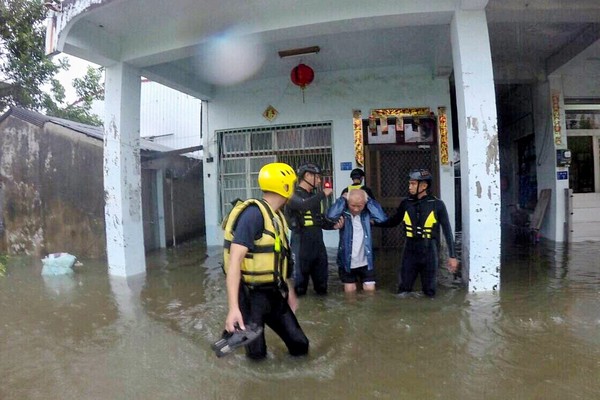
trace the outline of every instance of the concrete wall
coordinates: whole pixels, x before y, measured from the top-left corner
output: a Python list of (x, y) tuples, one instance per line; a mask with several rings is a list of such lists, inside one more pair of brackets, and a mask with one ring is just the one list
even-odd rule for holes
[[(373, 108), (430, 107), (435, 113), (440, 105), (448, 109), (448, 125), (451, 130), (449, 82), (447, 78), (434, 78), (426, 68), (413, 68), (388, 68), (364, 70), (351, 70), (317, 75), (312, 84), (305, 89), (305, 102), (303, 103), (301, 90), (291, 83), (288, 76), (268, 80), (252, 81), (233, 87), (222, 87), (217, 91), (213, 100), (204, 107), (205, 156), (213, 156), (215, 162), (205, 164), (204, 176), (206, 199), (206, 236), (208, 245), (222, 245), (222, 237), (218, 182), (218, 154), (216, 130), (277, 124), (332, 121), (333, 140), (334, 193), (339, 193), (348, 180), (348, 171), (341, 171), (339, 162), (354, 161), (352, 110), (360, 109), (365, 118)], [(451, 165), (440, 169), (441, 198), (446, 202), (452, 223), (454, 223), (454, 173)], [(269, 104), (280, 112), (277, 118), (271, 123), (261, 116)], [(325, 232), (325, 241), (328, 248), (337, 246), (338, 236), (336, 232)], [(449, 133), (449, 149), (453, 148), (451, 131)], [(310, 65), (310, 60), (305, 60), (306, 64)]]
[[(81, 258), (104, 258), (106, 254), (106, 236), (104, 227), (103, 148), (102, 141), (52, 123), (45, 123), (43, 127), (9, 115), (0, 122), (0, 144), (1, 216), (3, 229), (0, 233), (0, 253), (42, 255), (55, 252), (69, 252)], [(165, 164), (177, 175), (174, 187), (176, 237), (180, 240), (203, 233), (204, 228), (204, 217), (202, 179), (202, 166), (200, 161), (179, 157)], [(166, 229), (168, 237), (172, 237), (169, 217), (169, 225)], [(165, 194), (165, 202), (170, 191)]]
[(102, 169), (93, 167), (102, 165), (102, 143), (98, 141), (53, 124), (47, 124), (45, 129), (13, 117), (9, 117), (2, 122), (0, 132), (0, 172), (4, 195), (3, 217), (5, 229), (0, 245), (3, 252), (10, 254), (33, 254), (39, 256), (54, 252), (69, 252), (76, 255), (95, 258), (104, 256), (105, 252), (102, 177)]

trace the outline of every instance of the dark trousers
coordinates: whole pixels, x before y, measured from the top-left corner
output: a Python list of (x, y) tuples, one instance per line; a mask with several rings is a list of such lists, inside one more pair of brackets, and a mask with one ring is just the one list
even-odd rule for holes
[(303, 240), (302, 235), (298, 235), (292, 238), (292, 251), (294, 259), (294, 284), (296, 293), (299, 297), (307, 293), (309, 279), (312, 279), (314, 289), (317, 294), (324, 295), (327, 293), (328, 283), (328, 264), (327, 251), (322, 241), (319, 244), (312, 241)]
[(270, 290), (251, 290), (244, 287), (240, 292), (239, 300), (240, 308), (245, 324), (254, 323), (263, 328), (263, 332), (260, 338), (246, 346), (246, 354), (249, 358), (256, 359), (261, 359), (266, 357), (267, 353), (267, 348), (265, 339), (264, 328), (265, 324), (271, 328), (283, 341), (286, 345), (290, 354), (294, 356), (300, 356), (308, 353), (309, 345), (309, 341), (300, 326), (286, 299), (279, 290), (274, 289)]
[(398, 292), (412, 292), (417, 276), (420, 276), (423, 293), (429, 297), (434, 297), (436, 293), (436, 276), (439, 262), (437, 245), (432, 240), (414, 240), (408, 239), (404, 251), (402, 263), (398, 275), (399, 287)]

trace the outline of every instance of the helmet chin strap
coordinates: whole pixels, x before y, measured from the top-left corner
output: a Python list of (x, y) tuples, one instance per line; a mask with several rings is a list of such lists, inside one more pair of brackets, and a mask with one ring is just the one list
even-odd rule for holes
[(419, 190), (419, 189), (421, 185), (422, 181), (418, 181), (417, 186), (417, 190), (415, 194), (415, 195), (412, 196), (413, 198), (418, 199), (420, 195), (421, 194), (427, 191), (428, 187), (428, 186), (424, 189), (420, 191)]
[(307, 183), (307, 184), (311, 186), (311, 190), (314, 190), (315, 188), (315, 183), (314, 185), (316, 178), (314, 174), (313, 177), (313, 181), (312, 183), (305, 179), (306, 173), (302, 178), (303, 181)]

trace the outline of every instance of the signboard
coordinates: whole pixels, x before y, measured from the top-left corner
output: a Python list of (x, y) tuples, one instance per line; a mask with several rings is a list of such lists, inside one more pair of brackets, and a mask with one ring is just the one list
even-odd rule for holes
[(343, 171), (348, 171), (352, 170), (352, 162), (341, 162), (340, 165), (340, 169)]
[(564, 171), (557, 171), (557, 180), (568, 180), (568, 170)]

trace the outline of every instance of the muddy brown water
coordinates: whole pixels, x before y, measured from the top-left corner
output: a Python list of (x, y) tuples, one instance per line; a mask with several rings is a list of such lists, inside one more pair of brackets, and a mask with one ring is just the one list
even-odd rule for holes
[(312, 344), (308, 357), (291, 358), (279, 338), (267, 329), (268, 359), (257, 363), (246, 359), (242, 351), (218, 360), (209, 347), (223, 329), (226, 301), (218, 250), (209, 252), (198, 242), (148, 256), (148, 274), (132, 279), (110, 278), (104, 263), (83, 260), (84, 265), (74, 276), (41, 277), (41, 261), (28, 257), (12, 257), (5, 276), (0, 279), (0, 399), (318, 399), (600, 399), (600, 243), (583, 243), (566, 246), (543, 242), (533, 246), (519, 246), (509, 242), (503, 244), (500, 292), (470, 294), (446, 276), (435, 300), (418, 297), (399, 299), (393, 294), (397, 254), (378, 253), (378, 291), (373, 295), (359, 293), (351, 298), (343, 294), (333, 265), (331, 269), (329, 296), (319, 298), (311, 293), (302, 299), (297, 316)]

